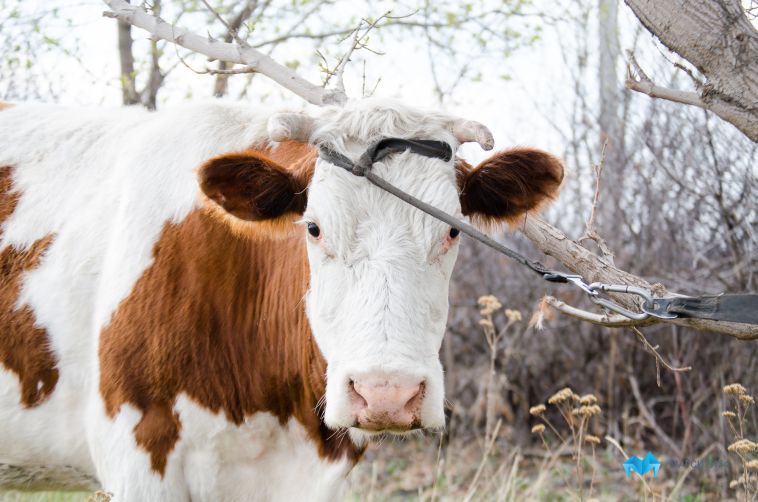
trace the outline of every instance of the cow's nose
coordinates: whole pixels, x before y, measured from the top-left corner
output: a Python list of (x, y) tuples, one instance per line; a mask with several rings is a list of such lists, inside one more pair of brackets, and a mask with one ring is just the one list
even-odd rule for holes
[(359, 428), (375, 431), (386, 430), (407, 430), (420, 427), (420, 414), (425, 385), (422, 380), (410, 384), (407, 379), (389, 377), (376, 377), (361, 379), (353, 379), (350, 384), (350, 393), (351, 411), (356, 423)]

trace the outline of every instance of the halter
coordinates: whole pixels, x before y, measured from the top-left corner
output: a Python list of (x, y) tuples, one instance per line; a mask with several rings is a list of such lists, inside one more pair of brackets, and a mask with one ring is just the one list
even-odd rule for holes
[(382, 160), (391, 154), (403, 152), (407, 150), (426, 157), (438, 158), (447, 162), (452, 159), (452, 148), (448, 143), (434, 140), (389, 138), (384, 138), (370, 145), (355, 163), (328, 144), (319, 144), (319, 157), (357, 176), (364, 177), (375, 185), (435, 218), (456, 228), (462, 232), (529, 268), (551, 282), (570, 282), (575, 276), (549, 270), (539, 262), (533, 261), (495, 241), (465, 222), (406, 193), (372, 172), (373, 164)]
[[(680, 317), (700, 318), (754, 324), (758, 324), (758, 295), (752, 294), (690, 297), (676, 296), (665, 298), (654, 298), (651, 292), (643, 288), (626, 285), (613, 285), (598, 283), (587, 284), (580, 275), (553, 271), (490, 238), (467, 223), (401, 190), (377, 175), (372, 170), (373, 164), (382, 160), (392, 154), (407, 151), (430, 158), (437, 158), (449, 163), (454, 152), (448, 143), (434, 140), (391, 138), (384, 138), (370, 145), (356, 162), (334, 149), (330, 144), (319, 144), (319, 157), (359, 177), (364, 177), (373, 184), (435, 218), (455, 228), (541, 275), (543, 279), (555, 283), (571, 283), (584, 291), (594, 303), (634, 320), (641, 321), (653, 316), (662, 319), (672, 319)], [(611, 300), (600, 296), (600, 292), (611, 292), (635, 295), (642, 299), (641, 312), (633, 312)]]
[(385, 138), (374, 143), (366, 149), (357, 162), (352, 161), (344, 155), (338, 152), (330, 144), (323, 144), (319, 146), (319, 156), (331, 163), (347, 170), (357, 176), (364, 177), (374, 164), (394, 153), (400, 153), (407, 150), (422, 156), (441, 159), (448, 163), (452, 158), (452, 147), (447, 143), (442, 141), (415, 139)]

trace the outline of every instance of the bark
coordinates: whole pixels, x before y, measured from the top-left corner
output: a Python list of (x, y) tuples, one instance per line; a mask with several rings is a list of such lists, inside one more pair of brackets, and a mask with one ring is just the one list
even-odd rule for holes
[[(642, 24), (668, 48), (690, 62), (706, 79), (697, 90), (697, 96), (688, 95), (676, 101), (702, 107), (711, 111), (735, 126), (752, 140), (758, 142), (758, 41), (758, 32), (747, 18), (739, 0), (624, 0)], [(668, 98), (667, 94), (677, 95), (681, 91), (659, 88), (649, 81), (648, 90), (638, 89), (631, 80), (629, 87), (656, 97)]]

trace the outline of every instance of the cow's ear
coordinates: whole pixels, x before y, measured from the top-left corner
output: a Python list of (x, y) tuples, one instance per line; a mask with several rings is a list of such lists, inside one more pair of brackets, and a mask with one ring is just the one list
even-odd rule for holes
[(515, 223), (525, 212), (537, 210), (556, 196), (563, 177), (563, 165), (559, 159), (544, 151), (527, 148), (513, 148), (495, 154), (474, 167), (459, 159), (456, 163), (456, 168), (462, 212), (476, 223), (487, 228), (504, 222)]
[(300, 179), (294, 174), (259, 152), (252, 151), (226, 154), (208, 160), (199, 170), (199, 181), (201, 189), (207, 197), (233, 216), (248, 221), (262, 221), (275, 219), (288, 214), (303, 214), (307, 200), (307, 182)]

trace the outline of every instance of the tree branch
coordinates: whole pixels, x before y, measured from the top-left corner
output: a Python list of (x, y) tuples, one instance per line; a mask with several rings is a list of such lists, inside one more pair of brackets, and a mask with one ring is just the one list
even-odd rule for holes
[[(530, 216), (526, 218), (520, 230), (540, 251), (555, 258), (571, 271), (583, 276), (587, 282), (600, 282), (612, 284), (623, 284), (637, 286), (650, 290), (655, 296), (660, 297), (670, 294), (662, 284), (652, 285), (643, 279), (620, 269), (568, 238), (562, 231), (538, 218)], [(702, 319), (678, 318), (676, 319), (652, 319), (650, 323), (668, 323), (704, 331), (710, 331), (728, 335), (743, 340), (758, 340), (758, 326), (748, 324)], [(632, 295), (617, 295), (612, 295), (615, 301), (628, 309), (639, 310), (639, 306)]]
[(545, 302), (556, 310), (564, 314), (579, 320), (602, 326), (615, 328), (645, 325), (654, 323), (654, 321), (646, 320), (641, 321), (633, 320), (618, 314), (613, 315), (599, 314), (580, 309), (572, 306), (552, 296), (544, 296)]
[(712, 112), (736, 126), (745, 134), (754, 141), (758, 141), (758, 115), (746, 111), (742, 108), (721, 100), (716, 99), (704, 100), (698, 92), (671, 89), (657, 85), (646, 75), (637, 62), (633, 54), (629, 53), (628, 74), (625, 84), (627, 89), (646, 94), (651, 97), (698, 107)]
[(264, 75), (314, 105), (341, 104), (347, 100), (345, 93), (337, 90), (325, 89), (306, 80), (292, 70), (252, 47), (243, 47), (238, 44), (222, 42), (198, 35), (180, 27), (175, 26), (147, 13), (140, 7), (131, 5), (123, 0), (103, 0), (112, 9), (103, 13), (107, 17), (111, 17), (148, 31), (153, 37), (162, 39), (206, 56), (212, 60), (219, 60), (248, 66), (256, 72)]
[(661, 88), (642, 81), (626, 82), (629, 88), (652, 96), (701, 107), (711, 111), (736, 127), (752, 140), (758, 143), (758, 65), (754, 64), (758, 57), (758, 32), (748, 19), (739, 0), (712, 0), (705, 2), (698, 0), (624, 0), (642, 24), (668, 48), (688, 61), (705, 76), (705, 84), (695, 93)]

